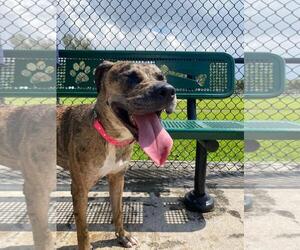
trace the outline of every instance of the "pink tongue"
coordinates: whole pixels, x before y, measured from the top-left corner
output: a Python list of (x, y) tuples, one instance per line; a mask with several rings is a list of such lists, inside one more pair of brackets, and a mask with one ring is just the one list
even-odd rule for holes
[(138, 127), (139, 144), (148, 156), (152, 159), (155, 164), (160, 166), (164, 164), (172, 148), (173, 142), (172, 138), (170, 136), (167, 132), (162, 126), (158, 117), (154, 112), (150, 114), (142, 115), (134, 115), (134, 119)]

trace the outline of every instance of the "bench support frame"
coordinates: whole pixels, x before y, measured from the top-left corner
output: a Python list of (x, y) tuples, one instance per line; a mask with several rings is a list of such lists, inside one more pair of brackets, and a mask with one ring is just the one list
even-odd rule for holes
[[(208, 212), (213, 210), (214, 206), (214, 199), (205, 191), (206, 179), (207, 155), (208, 153), (204, 143), (197, 141), (196, 144), (196, 153), (195, 170), (194, 185), (194, 189), (186, 194), (184, 198), (184, 203), (188, 210), (201, 212), (203, 213)], [(187, 114), (189, 120), (197, 120), (196, 109), (196, 99), (187, 99)]]

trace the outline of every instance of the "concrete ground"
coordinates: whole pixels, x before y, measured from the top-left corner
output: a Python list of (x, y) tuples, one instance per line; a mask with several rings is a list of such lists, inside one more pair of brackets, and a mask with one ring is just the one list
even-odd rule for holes
[[(300, 231), (299, 227), (300, 215), (299, 206), (300, 202), (298, 189), (269, 187), (261, 188), (256, 182), (255, 189), (247, 189), (247, 194), (253, 198), (253, 205), (251, 209), (244, 213), (244, 181), (243, 176), (237, 173), (226, 174), (212, 173), (208, 174), (208, 191), (215, 199), (215, 211), (204, 214), (190, 212), (185, 209), (182, 203), (182, 199), (185, 193), (193, 188), (193, 170), (189, 169), (159, 168), (142, 168), (128, 171), (126, 178), (126, 186), (124, 194), (125, 226), (139, 241), (139, 245), (134, 249), (256, 249), (299, 249), (300, 243)], [(32, 238), (21, 191), (22, 187), (22, 179), (19, 173), (10, 171), (5, 168), (0, 168), (1, 183), (0, 188), (0, 248), (9, 250), (32, 249)], [(94, 249), (121, 249), (115, 239), (111, 218), (106, 180), (101, 180), (95, 188), (89, 194), (88, 220), (91, 240)], [(56, 245), (58, 249), (65, 250), (76, 249), (76, 235), (72, 209), (71, 196), (69, 190), (70, 179), (67, 172), (59, 170), (57, 190), (52, 195), (56, 205), (56, 217), (50, 214), (50, 223), (56, 223)], [(251, 184), (256, 181), (261, 182), (251, 178)], [(284, 195), (286, 197), (285, 202), (281, 202)]]
[(268, 173), (256, 175), (252, 173), (245, 173), (245, 194), (252, 199), (253, 203), (252, 208), (245, 212), (244, 223), (244, 227), (245, 235), (244, 240), (246, 249), (264, 250), (265, 249), (289, 249), (296, 250), (300, 249), (300, 175), (300, 171), (275, 171), (272, 173)]

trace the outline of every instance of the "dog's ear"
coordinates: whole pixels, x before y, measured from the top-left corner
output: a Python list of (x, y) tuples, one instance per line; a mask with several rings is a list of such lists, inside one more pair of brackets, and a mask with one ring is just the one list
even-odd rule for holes
[(114, 64), (113, 62), (108, 61), (104, 61), (96, 68), (95, 75), (95, 82), (98, 94), (100, 92), (102, 79), (105, 74)]

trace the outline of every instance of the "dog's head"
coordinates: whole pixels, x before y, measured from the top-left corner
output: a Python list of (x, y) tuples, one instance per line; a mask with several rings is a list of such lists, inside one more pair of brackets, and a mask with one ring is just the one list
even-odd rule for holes
[(151, 64), (139, 64), (128, 62), (118, 62), (114, 63), (107, 61), (105, 61), (97, 67), (95, 74), (96, 84), (98, 93), (101, 93), (98, 98), (104, 98), (107, 106), (108, 104), (117, 117), (123, 124), (133, 135), (137, 140), (138, 134), (138, 128), (134, 116), (149, 114), (154, 112), (159, 118), (162, 111), (164, 110), (168, 113), (172, 113), (174, 111), (176, 104), (176, 96), (174, 87), (166, 82), (166, 79), (159, 68), (155, 65)]
[(140, 145), (144, 150), (157, 165), (163, 165), (167, 158), (171, 150), (173, 142), (170, 136), (162, 126), (159, 120), (161, 112), (165, 110), (168, 114), (174, 111), (176, 104), (176, 99), (175, 90), (171, 85), (167, 83), (165, 77), (157, 66), (150, 64), (138, 64), (127, 62), (118, 62), (114, 63), (105, 61), (97, 67), (95, 74), (97, 89), (99, 93), (98, 100), (104, 105), (108, 105), (111, 111), (121, 124), (129, 130), (134, 138), (138, 141)]

